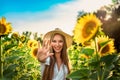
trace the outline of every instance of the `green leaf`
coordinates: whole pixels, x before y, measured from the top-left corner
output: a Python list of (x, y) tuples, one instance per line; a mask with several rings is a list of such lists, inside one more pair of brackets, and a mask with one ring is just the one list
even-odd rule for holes
[(89, 75), (89, 70), (87, 69), (81, 69), (79, 70), (78, 70), (74, 72), (73, 72), (67, 76), (67, 78), (78, 79), (83, 79), (83, 78), (87, 79)]
[(32, 63), (28, 63), (27, 65), (28, 69), (34, 67), (34, 64)]
[(95, 62), (90, 62), (89, 65), (90, 66), (95, 68), (99, 66), (100, 62), (101, 61), (93, 61)]
[(87, 55), (92, 55), (94, 53), (94, 49), (88, 48), (81, 48), (81, 52), (79, 53), (83, 53)]
[(111, 41), (112, 40), (107, 40), (109, 41), (105, 41), (101, 43), (100, 42), (100, 47), (102, 47), (106, 45), (107, 43)]
[(118, 56), (116, 55), (109, 55), (101, 57), (100, 62), (105, 62), (105, 64), (109, 66), (109, 65), (118, 60)]
[(6, 51), (18, 45), (14, 44), (8, 44), (10, 45), (5, 45), (4, 50)]
[(5, 58), (5, 62), (14, 62), (16, 59), (16, 61), (20, 59), (21, 58), (23, 57), (21, 56), (10, 56), (12, 57), (7, 57)]

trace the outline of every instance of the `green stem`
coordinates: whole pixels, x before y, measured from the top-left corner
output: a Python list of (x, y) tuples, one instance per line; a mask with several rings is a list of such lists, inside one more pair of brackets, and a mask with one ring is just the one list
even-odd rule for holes
[[(99, 53), (96, 40), (95, 38), (94, 42), (95, 40), (95, 45), (96, 57), (96, 61), (99, 61), (99, 58), (98, 53)], [(98, 65), (97, 70), (97, 80), (101, 80), (100, 76), (99, 72), (100, 74), (100, 69)]]
[(2, 39), (2, 36), (0, 36), (0, 79), (3, 79), (3, 67), (2, 54), (2, 41), (1, 43)]
[(105, 69), (103, 71), (102, 75), (101, 80), (104, 80), (105, 70), (106, 72), (106, 66)]

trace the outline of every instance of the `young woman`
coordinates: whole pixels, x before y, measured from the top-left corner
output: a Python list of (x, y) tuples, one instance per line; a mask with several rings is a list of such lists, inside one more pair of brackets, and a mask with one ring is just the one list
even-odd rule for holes
[(41, 63), (41, 68), (42, 80), (69, 80), (67, 79), (66, 78), (67, 74), (71, 73), (70, 72), (70, 68), (68, 56), (67, 52), (67, 48), (72, 44), (72, 37), (64, 32), (60, 30), (58, 28), (45, 34), (44, 38), (43, 39), (43, 44), (41, 49), (39, 46), (41, 45), (39, 44), (38, 43), (39, 47), (38, 45), (38, 50), (37, 57), (38, 59)]

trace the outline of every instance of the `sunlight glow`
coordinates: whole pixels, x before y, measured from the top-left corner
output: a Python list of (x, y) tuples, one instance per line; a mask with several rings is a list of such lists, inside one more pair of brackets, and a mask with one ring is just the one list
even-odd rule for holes
[(91, 12), (95, 11), (101, 7), (101, 6), (113, 3), (110, 1), (112, 0), (72, 0), (65, 3), (59, 4), (57, 4), (53, 6), (51, 6), (51, 8), (46, 11), (42, 12), (28, 12), (18, 13), (20, 14), (16, 13), (9, 13), (6, 15), (9, 20), (10, 21), (11, 21), (14, 28), (14, 31), (18, 31), (21, 32), (26, 31), (37, 32), (41, 34), (42, 32), (43, 34), (46, 33), (48, 31), (55, 29), (56, 27), (61, 28), (61, 29), (69, 34), (72, 34), (73, 28), (75, 26), (77, 18), (78, 12), (83, 10), (87, 12)]
[(107, 5), (112, 3), (112, 0), (82, 0), (84, 1), (80, 4), (82, 4), (83, 8), (86, 12), (90, 12), (94, 11), (98, 9), (102, 6)]

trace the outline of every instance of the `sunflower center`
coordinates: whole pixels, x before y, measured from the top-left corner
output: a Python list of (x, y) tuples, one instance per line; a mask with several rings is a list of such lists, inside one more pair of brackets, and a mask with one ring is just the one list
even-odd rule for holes
[(7, 30), (5, 25), (4, 24), (0, 24), (0, 34), (4, 34), (6, 31)]
[(22, 36), (20, 37), (21, 41), (25, 41), (25, 36)]
[(29, 47), (32, 47), (32, 43), (33, 45), (32, 41), (29, 45)]
[(32, 51), (34, 52), (32, 53), (35, 58), (37, 55), (38, 48), (36, 48)]
[(90, 21), (86, 23), (84, 27), (82, 32), (84, 32), (82, 34), (84, 38), (86, 38), (91, 34), (93, 29), (95, 28), (96, 24), (94, 21)]
[(16, 38), (20, 36), (16, 33), (13, 33), (12, 37), (13, 35), (13, 38)]
[(109, 46), (107, 45), (102, 49), (101, 54), (107, 54), (105, 53), (109, 52)]

